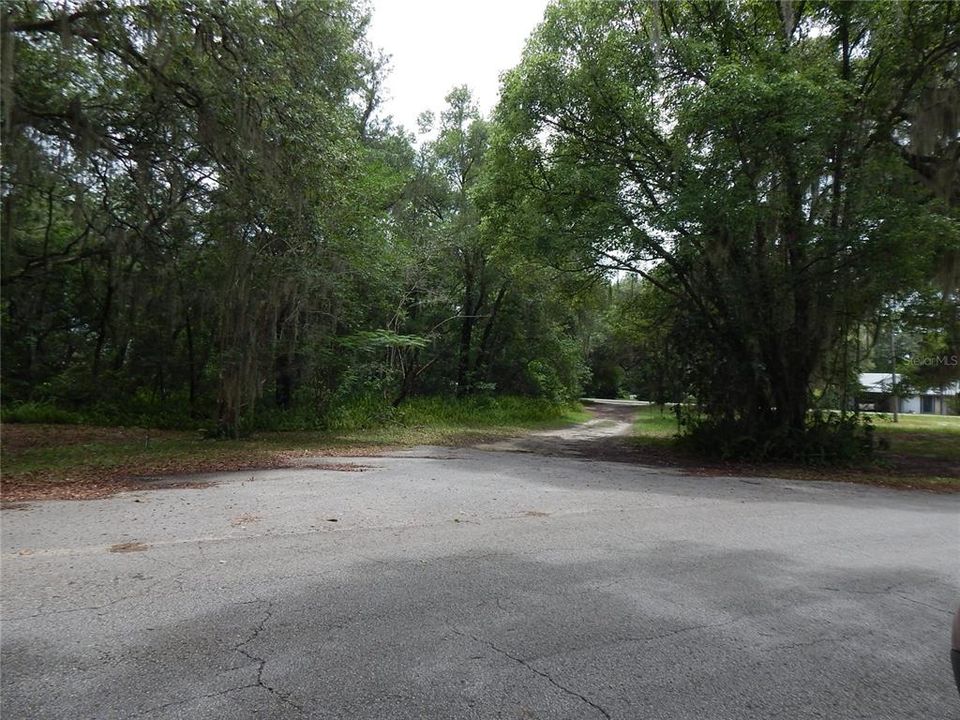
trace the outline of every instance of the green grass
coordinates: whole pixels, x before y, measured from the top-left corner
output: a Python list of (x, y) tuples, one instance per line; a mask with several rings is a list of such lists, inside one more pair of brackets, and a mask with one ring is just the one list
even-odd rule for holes
[(499, 398), (416, 398), (401, 406), (383, 423), (356, 428), (320, 431), (257, 432), (241, 440), (209, 440), (196, 431), (151, 430), (140, 428), (112, 428), (72, 425), (7, 424), (3, 429), (3, 474), (5, 483), (20, 481), (62, 483), (72, 479), (88, 482), (97, 478), (201, 472), (275, 466), (283, 456), (353, 454), (375, 452), (378, 448), (421, 444), (454, 445), (507, 437), (531, 429), (554, 427), (585, 420), (588, 416), (579, 405), (565, 405), (527, 398), (503, 397)]
[[(273, 407), (259, 407), (242, 422), (244, 434), (260, 431), (312, 431), (345, 432), (386, 427), (413, 426), (474, 427), (519, 424), (525, 428), (528, 424), (568, 417), (572, 420), (586, 419), (587, 414), (575, 412), (571, 406), (537, 398), (513, 396), (472, 396), (460, 399), (449, 397), (414, 397), (395, 408), (379, 392), (364, 395), (335, 399), (319, 412), (307, 401), (297, 402), (291, 409), (283, 410)], [(110, 427), (146, 427), (169, 430), (212, 430), (213, 419), (192, 413), (188, 404), (174, 400), (165, 405), (143, 397), (136, 397), (121, 407), (105, 404), (87, 406), (81, 409), (67, 409), (48, 402), (7, 403), (0, 410), (0, 421), (5, 424), (65, 424)]]
[[(892, 415), (873, 415), (876, 434), (886, 447), (877, 451), (875, 461), (868, 466), (848, 468), (820, 468), (772, 463), (751, 464), (741, 463), (727, 463), (730, 472), (786, 477), (793, 479), (842, 480), (894, 486), (960, 491), (960, 416), (900, 415), (898, 423), (892, 423)], [(652, 457), (688, 463), (697, 460), (684, 453), (676, 441), (677, 427), (675, 416), (669, 407), (648, 406), (639, 409), (634, 425), (635, 439), (641, 450), (649, 450)]]
[[(960, 460), (960, 416), (918, 415), (900, 415), (897, 423), (893, 423), (891, 415), (872, 414), (877, 436), (889, 442), (889, 452), (899, 454), (945, 460)], [(675, 416), (669, 407), (662, 409), (656, 406), (647, 406), (639, 409), (634, 425), (635, 434), (639, 442), (646, 444), (662, 444), (673, 440), (677, 432), (677, 425)]]
[[(417, 445), (458, 445), (495, 440), (528, 431), (584, 421), (590, 416), (578, 405), (560, 405), (528, 398), (456, 398), (415, 398), (384, 416), (373, 415), (366, 407), (343, 413), (336, 429), (257, 432), (242, 440), (207, 440), (196, 430), (165, 430), (77, 425), (23, 424), (3, 426), (3, 471), (5, 490), (10, 482), (66, 484), (125, 477), (236, 470), (281, 465), (284, 458), (308, 455), (363, 455), (388, 447)], [(891, 444), (889, 450), (879, 452), (877, 462), (868, 468), (837, 469), (775, 465), (730, 465), (729, 472), (803, 479), (840, 480), (947, 490), (960, 489), (960, 476), (949, 468), (960, 467), (960, 417), (905, 415), (895, 425), (889, 416), (876, 416), (877, 435)], [(678, 427), (671, 408), (640, 407), (633, 427), (639, 449), (648, 449), (659, 461), (688, 463), (692, 458), (683, 455), (674, 442)]]
[(637, 439), (641, 444), (650, 444), (663, 445), (672, 443), (678, 431), (676, 416), (670, 407), (652, 406), (640, 407), (634, 423), (634, 432)]
[(579, 405), (563, 405), (540, 399), (507, 396), (503, 397), (482, 397), (457, 400), (439, 397), (415, 398), (399, 408), (399, 422), (406, 427), (457, 428), (478, 428), (500, 426), (534, 427), (541, 423), (570, 422), (584, 421), (590, 417)]
[(892, 422), (892, 415), (878, 415), (875, 419), (876, 434), (890, 443), (890, 453), (942, 460), (952, 460), (960, 462), (960, 416), (918, 415), (905, 415), (901, 414), (897, 423)]

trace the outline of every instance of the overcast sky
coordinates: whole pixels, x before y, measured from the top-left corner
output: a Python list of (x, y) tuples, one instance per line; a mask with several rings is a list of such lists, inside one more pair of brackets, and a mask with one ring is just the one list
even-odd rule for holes
[(424, 110), (441, 111), (446, 94), (456, 85), (465, 84), (471, 88), (482, 112), (488, 114), (496, 103), (499, 85), (499, 74), (518, 63), (525, 40), (542, 18), (548, 0), (371, 0), (373, 14), (369, 37), (373, 44), (391, 56), (391, 70), (387, 78), (385, 112), (410, 131), (416, 131), (416, 118)]

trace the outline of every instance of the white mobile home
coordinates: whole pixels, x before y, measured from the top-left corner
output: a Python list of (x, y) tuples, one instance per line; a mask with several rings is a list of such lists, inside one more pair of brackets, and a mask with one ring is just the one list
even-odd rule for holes
[[(957, 414), (957, 399), (960, 394), (960, 382), (955, 382), (943, 388), (931, 388), (921, 391), (911, 390), (909, 394), (898, 398), (898, 412), (905, 413), (949, 415)], [(882, 412), (892, 412), (894, 400), (892, 391), (893, 379), (891, 373), (864, 372), (859, 375), (861, 389), (860, 402), (863, 407)], [(902, 380), (898, 373), (897, 378), (898, 385)]]

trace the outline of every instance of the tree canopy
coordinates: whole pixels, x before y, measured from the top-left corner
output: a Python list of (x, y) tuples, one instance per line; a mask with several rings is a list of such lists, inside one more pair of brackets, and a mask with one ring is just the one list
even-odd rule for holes
[[(707, 435), (727, 453), (804, 455), (824, 434), (813, 410), (832, 406), (856, 414), (856, 377), (893, 314), (916, 335), (915, 358), (960, 354), (960, 217), (958, 213), (960, 5), (948, 2), (598, 2), (563, 0), (550, 6), (516, 67), (505, 75), (494, 117), (482, 117), (467, 87), (453, 88), (439, 116), (424, 115), (419, 139), (384, 115), (381, 93), (389, 62), (366, 39), (367, 9), (353, 0), (223, 3), (12, 0), (1, 8), (3, 401), (95, 409), (106, 419), (210, 426), (229, 436), (263, 423), (319, 427), (351, 403), (368, 409), (372, 421), (412, 395), (518, 393), (568, 401), (582, 391), (638, 394), (682, 408), (690, 435)], [(956, 363), (918, 361), (910, 382), (946, 385), (956, 378)]]
[(494, 150), (497, 216), (507, 231), (570, 267), (598, 267), (640, 275), (663, 296), (681, 383), (711, 421), (756, 444), (790, 447), (803, 442), (814, 382), (827, 354), (846, 339), (850, 328), (893, 295), (913, 293), (921, 279), (942, 271), (944, 293), (956, 302), (956, 259), (960, 243), (955, 176), (960, 149), (956, 111), (960, 10), (954, 3), (834, 3), (708, 2), (646, 3), (561, 2), (550, 8), (518, 67), (505, 78)]

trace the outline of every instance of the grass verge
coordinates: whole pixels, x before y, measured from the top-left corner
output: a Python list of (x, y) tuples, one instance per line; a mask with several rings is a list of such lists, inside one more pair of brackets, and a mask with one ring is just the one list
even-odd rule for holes
[(700, 474), (752, 475), (802, 480), (820, 480), (854, 482), (910, 489), (922, 489), (947, 492), (960, 492), (960, 416), (902, 415), (895, 424), (890, 416), (876, 415), (874, 419), (877, 437), (888, 447), (877, 451), (874, 461), (861, 466), (825, 467), (779, 463), (707, 462), (684, 453), (675, 442), (677, 423), (671, 410), (649, 405), (640, 409), (634, 424), (635, 440), (639, 456), (649, 461), (680, 465), (689, 471)]
[(1, 497), (9, 501), (50, 498), (96, 498), (142, 485), (142, 478), (161, 476), (303, 466), (316, 457), (373, 455), (390, 447), (418, 445), (459, 445), (493, 440), (535, 429), (560, 426), (589, 417), (579, 406), (554, 404), (525, 398), (502, 398), (454, 400), (439, 398), (417, 398), (404, 405), (393, 421), (372, 428), (330, 431), (259, 432), (243, 440), (208, 440), (195, 431), (43, 424), (4, 424), (0, 430), (3, 445)]

